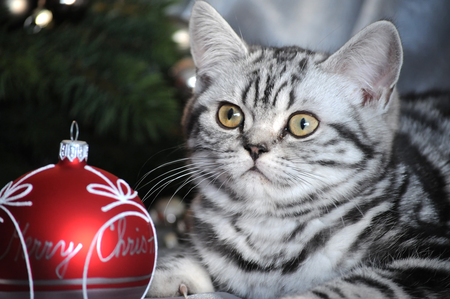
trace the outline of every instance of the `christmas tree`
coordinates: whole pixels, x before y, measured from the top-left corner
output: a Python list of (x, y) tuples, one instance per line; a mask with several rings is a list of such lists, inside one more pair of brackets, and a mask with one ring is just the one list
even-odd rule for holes
[[(118, 1), (108, 0), (92, 1), (88, 6), (86, 0), (69, 1), (70, 5), (57, 1), (43, 1), (45, 8), (52, 12), (54, 21), (41, 30), (32, 22), (22, 26), (23, 21), (3, 22), (0, 31), (0, 186), (26, 172), (49, 163), (54, 163), (60, 140), (69, 138), (69, 128), (73, 119), (80, 125), (80, 139), (88, 142), (94, 150), (90, 152), (91, 164), (109, 171), (133, 184), (139, 179), (141, 167), (145, 164), (144, 172), (161, 163), (166, 159), (172, 160), (178, 156), (159, 154), (157, 158), (151, 158), (156, 152), (181, 145), (180, 113), (184, 98), (179, 95), (170, 74), (171, 67), (179, 60), (181, 55), (171, 38), (175, 29), (173, 21), (164, 13), (171, 1), (163, 0), (136, 0)], [(2, 20), (7, 20), (3, 9)], [(77, 9), (76, 2), (83, 4)], [(30, 15), (37, 11), (29, 10)]]

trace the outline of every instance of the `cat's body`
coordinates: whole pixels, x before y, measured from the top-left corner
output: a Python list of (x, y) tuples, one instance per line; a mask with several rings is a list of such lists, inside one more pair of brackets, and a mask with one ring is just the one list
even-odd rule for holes
[(181, 282), (192, 292), (225, 291), (247, 298), (277, 298), (287, 296), (295, 298), (450, 298), (450, 97), (438, 96), (400, 101), (395, 90), (402, 62), (400, 40), (393, 24), (383, 21), (369, 26), (331, 56), (294, 47), (286, 48), (247, 47), (218, 14), (206, 3), (198, 1), (194, 6), (191, 22), (192, 53), (198, 70), (195, 94), (187, 106), (183, 122), (190, 152), (190, 165), (199, 194), (192, 204), (195, 222), (191, 247), (182, 254), (159, 260), (150, 296), (176, 295)]

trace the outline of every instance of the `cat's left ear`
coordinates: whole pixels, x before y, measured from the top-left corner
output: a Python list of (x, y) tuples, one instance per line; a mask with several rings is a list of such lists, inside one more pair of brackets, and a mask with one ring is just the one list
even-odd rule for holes
[(205, 69), (216, 65), (225, 59), (231, 59), (243, 56), (248, 52), (247, 46), (237, 35), (226, 21), (222, 18), (218, 12), (205, 1), (196, 1), (193, 7), (189, 24), (189, 28), (191, 43), (191, 51), (195, 64), (198, 69)]
[(376, 100), (384, 99), (385, 104), (389, 99), (391, 94), (398, 80), (403, 59), (401, 41), (397, 30), (391, 22), (385, 21), (379, 21), (368, 26), (361, 31), (348, 41), (345, 45), (323, 62), (323, 66), (329, 71), (343, 75), (348, 77), (359, 84), (363, 92), (363, 104)]

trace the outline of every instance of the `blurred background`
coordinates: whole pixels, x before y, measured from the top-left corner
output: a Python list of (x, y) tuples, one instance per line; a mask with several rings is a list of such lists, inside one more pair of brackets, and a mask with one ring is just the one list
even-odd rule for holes
[[(189, 38), (187, 26), (193, 0), (0, 0), (0, 187), (23, 174), (44, 165), (58, 162), (59, 141), (70, 138), (69, 131), (72, 120), (77, 120), (80, 130), (79, 139), (89, 143), (89, 164), (106, 170), (125, 180), (133, 187), (137, 187), (141, 198), (147, 198), (146, 205), (155, 202), (151, 210), (156, 223), (182, 234), (187, 225), (183, 220), (192, 185), (179, 190), (177, 198), (169, 199), (185, 180), (163, 180), (165, 172), (182, 165), (181, 163), (166, 166), (152, 172), (137, 186), (143, 176), (160, 165), (183, 158), (185, 154), (180, 122), (183, 107), (195, 83), (195, 69), (189, 55)], [(208, 0), (247, 42), (278, 46), (296, 44), (309, 49), (330, 52), (335, 51), (356, 32), (373, 21), (384, 19), (392, 20), (398, 27), (404, 46), (404, 65), (398, 89), (403, 93), (424, 92), (431, 90), (450, 90), (450, 1), (444, 0), (228, 0)], [(170, 247), (177, 243), (177, 235), (171, 235), (163, 243)]]

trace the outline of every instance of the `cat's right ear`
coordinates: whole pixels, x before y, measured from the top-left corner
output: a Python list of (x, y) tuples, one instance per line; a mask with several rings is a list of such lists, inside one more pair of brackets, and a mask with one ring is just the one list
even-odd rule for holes
[(207, 3), (203, 1), (196, 1), (193, 7), (189, 24), (189, 29), (191, 44), (191, 53), (196, 67), (200, 70), (214, 66), (224, 60), (228, 60), (241, 57), (248, 52), (247, 46), (238, 36), (224, 19), (220, 15), (216, 10)]

